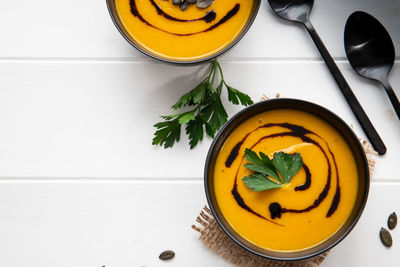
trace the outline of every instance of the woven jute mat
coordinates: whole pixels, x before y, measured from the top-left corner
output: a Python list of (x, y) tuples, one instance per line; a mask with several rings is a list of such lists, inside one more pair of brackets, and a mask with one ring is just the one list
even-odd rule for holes
[[(244, 249), (238, 245), (224, 233), (217, 223), (208, 207), (204, 206), (199, 215), (196, 219), (197, 225), (192, 225), (192, 228), (200, 234), (199, 240), (211, 250), (218, 255), (219, 255), (229, 262), (238, 266), (255, 267), (307, 267), (318, 266), (323, 262), (329, 251), (306, 260), (298, 261), (279, 261), (269, 260), (251, 253)], [(363, 140), (362, 144), (367, 156), (370, 172), (372, 174), (375, 163), (374, 156), (378, 154), (372, 149), (369, 143)], [(264, 94), (261, 100), (269, 99)], [(279, 99), (279, 93), (275, 96)]]

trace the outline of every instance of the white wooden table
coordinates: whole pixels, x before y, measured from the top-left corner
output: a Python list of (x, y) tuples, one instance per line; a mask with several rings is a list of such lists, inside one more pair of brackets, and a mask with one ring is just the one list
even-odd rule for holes
[[(150, 145), (158, 115), (170, 113), (170, 107), (178, 97), (199, 81), (194, 75), (202, 66), (180, 67), (158, 63), (145, 57), (133, 49), (119, 34), (111, 22), (103, 0), (37, 1), (24, 0), (10, 1), (2, 0), (0, 13), (0, 267), (64, 267), (215, 266), (231, 266), (205, 248), (197, 239), (199, 235), (190, 228), (201, 208), (206, 204), (202, 176), (205, 158), (211, 140), (205, 140), (195, 150), (189, 151), (186, 138), (169, 150)], [(355, 10), (364, 10), (374, 15), (386, 25), (400, 54), (400, 0), (316, 0), (311, 20), (389, 149), (387, 155), (378, 158), (366, 209), (360, 221), (348, 237), (332, 251), (322, 266), (398, 266), (400, 250), (400, 228), (393, 230), (394, 246), (390, 249), (383, 248), (379, 240), (379, 228), (386, 225), (386, 218), (393, 210), (400, 214), (400, 124), (383, 89), (375, 83), (357, 76), (346, 60), (343, 45), (343, 31), (346, 18)], [(303, 99), (318, 103), (336, 112), (364, 139), (364, 134), (313, 44), (304, 29), (275, 17), (264, 0), (254, 25), (236, 47), (220, 58), (228, 82), (257, 99), (264, 93), (271, 96), (279, 92), (282, 96)], [(398, 57), (390, 78), (396, 93), (400, 97), (400, 67)], [(159, 261), (158, 254), (165, 249), (173, 249), (177, 256), (168, 263)], [(240, 109), (225, 102), (231, 115)]]

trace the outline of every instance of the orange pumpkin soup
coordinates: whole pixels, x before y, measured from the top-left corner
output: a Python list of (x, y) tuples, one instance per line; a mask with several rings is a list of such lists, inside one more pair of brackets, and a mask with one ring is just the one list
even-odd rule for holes
[[(234, 130), (227, 139), (218, 154), (214, 171), (214, 182), (216, 198), (222, 214), (236, 232), (250, 242), (262, 248), (278, 251), (300, 251), (317, 245), (332, 236), (344, 223), (350, 214), (355, 203), (358, 189), (358, 174), (355, 159), (345, 140), (333, 127), (312, 114), (293, 110), (275, 110), (256, 115), (245, 121)], [(282, 188), (258, 192), (252, 191), (243, 183), (242, 178), (251, 174), (250, 170), (243, 166), (248, 162), (244, 157), (246, 147), (258, 153), (263, 152), (271, 158), (275, 152), (300, 153), (303, 160), (303, 166), (293, 178), (289, 184)]]
[(254, 7), (254, 0), (216, 0), (207, 9), (199, 9), (194, 5), (190, 5), (185, 11), (181, 11), (179, 7), (172, 4), (172, 0), (167, 1), (163, 0), (115, 0), (119, 17), (127, 31), (136, 42), (146, 50), (156, 55), (167, 59), (178, 60), (192, 60), (201, 59), (214, 54), (220, 51), (230, 44), (241, 32), (247, 23)]

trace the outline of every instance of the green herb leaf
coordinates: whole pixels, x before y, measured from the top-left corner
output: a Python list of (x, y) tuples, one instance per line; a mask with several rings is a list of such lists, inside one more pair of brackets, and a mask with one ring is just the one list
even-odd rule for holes
[[(221, 92), (225, 84), (228, 91), (228, 100), (235, 104), (250, 105), (252, 102), (249, 96), (233, 88), (228, 86), (224, 80), (221, 67), (217, 60), (213, 60), (210, 72), (202, 82), (180, 98), (171, 108), (176, 110), (185, 107), (194, 107), (192, 110), (173, 115), (164, 116), (160, 117), (165, 121), (153, 125), (157, 128), (153, 141), (153, 145), (159, 145), (165, 148), (172, 147), (174, 143), (180, 140), (181, 125), (186, 124), (186, 134), (188, 135), (190, 148), (194, 148), (203, 138), (204, 134), (204, 128), (208, 136), (213, 138), (216, 132), (227, 122), (228, 116), (221, 100)], [(219, 73), (220, 81), (218, 84), (215, 80)], [(217, 87), (213, 86), (217, 83)]]
[(257, 156), (257, 153), (247, 148), (245, 151), (245, 158), (251, 163), (246, 163), (244, 166), (248, 169), (255, 172), (249, 176), (242, 178), (247, 187), (254, 191), (262, 191), (276, 188), (280, 188), (288, 184), (301, 167), (303, 163), (302, 158), (299, 153), (293, 154), (288, 154), (284, 152), (280, 152), (274, 153), (274, 157), (271, 162), (268, 156), (261, 152)]
[(191, 111), (184, 113), (180, 116), (178, 120), (180, 124), (185, 124), (193, 120), (195, 120), (195, 118), (194, 111)]
[(264, 153), (260, 152), (260, 158), (255, 152), (250, 149), (247, 148), (245, 151), (245, 158), (250, 162), (254, 164), (248, 164), (243, 165), (247, 168), (255, 172), (261, 173), (262, 174), (271, 176), (277, 180), (279, 181), (280, 179), (278, 174), (271, 160)]
[(246, 185), (248, 187), (253, 191), (262, 191), (276, 188), (280, 188), (282, 185), (274, 182), (269, 179), (265, 176), (259, 173), (256, 173), (242, 179)]
[(249, 106), (247, 105), (253, 104), (253, 102), (249, 96), (245, 94), (244, 94), (238, 90), (225, 84), (228, 92), (228, 100), (233, 103), (233, 104), (238, 105), (239, 103), (244, 106)]
[(161, 116), (162, 119), (163, 117), (163, 119), (168, 121), (181, 116), (181, 114), (174, 114), (176, 115)]
[(211, 127), (209, 123), (207, 122), (204, 123), (206, 132), (208, 136), (211, 136), (209, 137), (214, 138), (215, 133), (215, 129)]
[(210, 103), (206, 108), (207, 109), (208, 108), (207, 114), (211, 114), (209, 116), (209, 120), (207, 121), (211, 128), (215, 130), (216, 131), (227, 122), (228, 116), (222, 103), (220, 98), (215, 96), (215, 100)]
[(161, 122), (154, 125), (158, 130), (155, 132), (155, 136), (152, 143), (154, 145), (158, 144), (162, 146), (163, 144), (165, 148), (172, 147), (174, 143), (174, 142), (178, 142), (180, 140), (181, 124), (175, 119), (176, 120)]
[(208, 82), (203, 81), (197, 89), (193, 91), (192, 96), (193, 94), (193, 103), (196, 104), (201, 103), (202, 99), (203, 100), (207, 90)]
[(203, 139), (203, 126), (204, 122), (200, 116), (198, 116), (193, 120), (189, 121), (189, 122), (186, 127), (186, 132), (189, 138), (189, 144), (191, 149), (195, 147), (198, 143), (200, 141)]
[(178, 109), (187, 106), (192, 106), (201, 102), (206, 92), (206, 91), (208, 84), (207, 80), (203, 80), (201, 83), (180, 98), (172, 107), (174, 109)]
[(299, 153), (292, 154), (288, 154), (283, 152), (277, 152), (279, 153), (274, 153), (273, 164), (280, 174), (283, 179), (285, 183), (289, 183), (296, 173), (299, 171), (303, 164), (302, 158)]

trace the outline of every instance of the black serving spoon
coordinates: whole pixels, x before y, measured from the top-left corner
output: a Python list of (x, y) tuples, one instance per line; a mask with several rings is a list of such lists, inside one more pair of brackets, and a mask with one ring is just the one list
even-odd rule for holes
[(380, 155), (386, 154), (386, 147), (352, 91), (342, 74), (329, 53), (313, 26), (310, 21), (309, 17), (313, 4), (314, 0), (268, 0), (271, 7), (277, 15), (284, 19), (300, 23), (304, 25), (309, 33), (327, 65), (331, 73), (335, 79), (348, 103), (363, 129), (374, 148)]
[(346, 23), (344, 37), (345, 50), (349, 61), (351, 65), (361, 76), (378, 81), (383, 85), (397, 114), (397, 115), (400, 120), (400, 104), (388, 80), (388, 75), (394, 63), (395, 57), (395, 52), (392, 40), (390, 36), (382, 24), (372, 16), (364, 12), (358, 11), (351, 14)]

